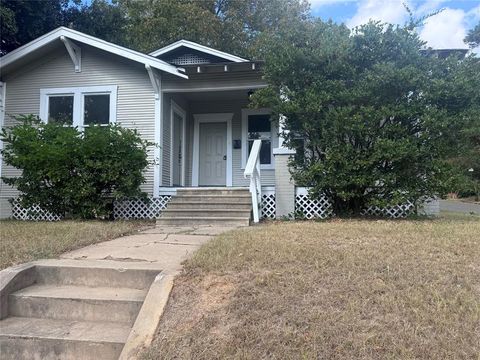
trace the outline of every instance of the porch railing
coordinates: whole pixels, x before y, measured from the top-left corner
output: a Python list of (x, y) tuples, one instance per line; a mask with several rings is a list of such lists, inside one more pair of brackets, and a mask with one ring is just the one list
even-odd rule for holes
[(260, 162), (260, 158), (261, 140), (257, 139), (258, 140), (254, 140), (247, 162), (244, 173), (244, 178), (250, 178), (250, 182), (249, 189), (251, 194), (253, 210), (253, 218), (255, 223), (259, 223), (259, 218), (261, 202), (262, 195), (261, 192), (261, 185)]

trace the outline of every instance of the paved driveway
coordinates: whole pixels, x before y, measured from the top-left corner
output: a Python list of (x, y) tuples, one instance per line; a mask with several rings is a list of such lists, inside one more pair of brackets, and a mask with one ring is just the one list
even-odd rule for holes
[(480, 205), (478, 204), (468, 203), (457, 200), (440, 200), (440, 210), (443, 211), (462, 213), (468, 213), (466, 214), (472, 213), (479, 214), (480, 216)]

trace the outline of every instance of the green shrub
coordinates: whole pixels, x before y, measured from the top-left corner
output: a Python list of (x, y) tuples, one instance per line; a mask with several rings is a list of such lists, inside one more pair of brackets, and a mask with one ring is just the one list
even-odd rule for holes
[(146, 198), (146, 194), (139, 190), (144, 180), (143, 170), (148, 166), (147, 149), (151, 144), (141, 139), (136, 131), (123, 128), (117, 125), (87, 127), (83, 133), (76, 128), (53, 123), (45, 124), (33, 115), (16, 117), (20, 123), (16, 126), (2, 131), (1, 136), (4, 143), (3, 155), (5, 163), (22, 170), (22, 175), (17, 177), (2, 177), (5, 183), (16, 187), (21, 193), (19, 200), (24, 207), (29, 207), (35, 204), (50, 212), (68, 217), (86, 219), (112, 216), (113, 200), (129, 197), (141, 197)]

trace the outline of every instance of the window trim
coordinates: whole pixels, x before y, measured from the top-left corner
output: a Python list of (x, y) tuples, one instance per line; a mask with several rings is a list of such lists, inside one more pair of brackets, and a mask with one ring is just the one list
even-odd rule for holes
[(52, 88), (40, 89), (40, 119), (46, 123), (48, 122), (49, 100), (49, 96), (64, 96), (73, 95), (74, 99), (73, 104), (73, 117), (72, 126), (82, 129), (89, 126), (84, 124), (84, 95), (103, 95), (107, 94), (110, 95), (109, 120), (109, 124), (116, 123), (117, 107), (117, 85), (111, 85), (109, 86), (98, 86), (78, 87)]
[[(248, 117), (251, 115), (271, 115), (271, 110), (267, 108), (263, 108), (259, 109), (241, 109), (242, 115), (242, 138), (241, 161), (241, 169), (245, 169), (246, 164), (248, 157)], [(274, 156), (273, 150), (275, 146), (275, 139), (278, 135), (276, 131), (276, 127), (273, 121), (271, 123), (271, 164), (261, 164), (260, 167), (262, 169), (275, 169), (275, 165)]]

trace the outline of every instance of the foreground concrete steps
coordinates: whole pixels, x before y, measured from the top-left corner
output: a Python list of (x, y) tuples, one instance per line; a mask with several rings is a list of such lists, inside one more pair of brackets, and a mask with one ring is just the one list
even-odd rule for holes
[(47, 265), (37, 266), (37, 284), (73, 285), (95, 287), (119, 287), (137, 289), (148, 289), (148, 288), (159, 271), (157, 270), (129, 268), (119, 268), (118, 263), (111, 266), (100, 267), (96, 266), (84, 266), (89, 264), (83, 264), (79, 261), (61, 261)]
[(251, 202), (251, 196), (247, 188), (223, 188), (185, 188), (177, 189), (177, 193), (172, 198), (165, 209), (157, 220), (157, 225), (207, 225), (230, 226), (249, 226), (252, 207)]
[(6, 269), (0, 273), (0, 293), (1, 303), (0, 312), (0, 359), (118, 359), (126, 342), (129, 337), (151, 287), (161, 270), (158, 265), (141, 262), (74, 260), (45, 260), (20, 266), (18, 271)]
[(0, 352), (2, 360), (19, 359), (42, 359), (46, 360), (55, 359), (81, 359), (85, 360), (96, 359), (118, 359), (130, 332), (130, 326), (124, 324), (112, 322), (93, 322), (65, 320), (10, 317), (1, 321), (0, 332)]
[(23, 317), (79, 320), (84, 321), (109, 321), (125, 323), (132, 326), (141, 307), (147, 291), (127, 288), (95, 287), (60, 285), (33, 285), (9, 295), (8, 303), (10, 316)]

